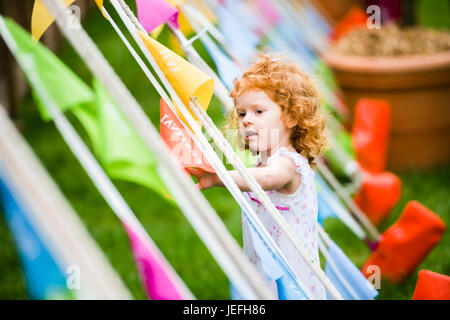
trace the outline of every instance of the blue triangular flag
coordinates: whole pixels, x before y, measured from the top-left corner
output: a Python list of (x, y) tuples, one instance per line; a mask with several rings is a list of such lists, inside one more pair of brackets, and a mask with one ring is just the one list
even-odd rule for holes
[[(336, 214), (327, 201), (327, 197), (326, 193), (330, 193), (331, 191), (323, 180), (320, 176), (321, 175), (316, 174), (315, 176), (315, 180), (317, 188), (318, 194), (318, 219), (321, 225), (323, 225), (324, 221), (328, 218), (333, 217), (333, 218), (337, 218)], [(329, 196), (333, 197), (334, 195), (329, 194)]]
[[(332, 283), (341, 294), (344, 300), (355, 300), (356, 298), (362, 300), (369, 300), (373, 299), (378, 295), (378, 291), (373, 286), (353, 263), (337, 245), (330, 239), (329, 254), (330, 257), (345, 280), (356, 295), (358, 297), (354, 297), (340, 280), (328, 261), (327, 262), (325, 268), (325, 273)], [(327, 292), (327, 299), (331, 298)]]
[(267, 249), (265, 245), (264, 245), (262, 241), (256, 233), (256, 232), (251, 225), (249, 228), (255, 251), (258, 255), (261, 261), (263, 269), (266, 274), (269, 281), (273, 281), (283, 276), (283, 272), (280, 266), (276, 262), (272, 255)]
[(26, 213), (23, 206), (20, 201), (6, 184), (0, 175), (0, 196), (3, 200), (3, 206), (5, 218), (10, 229), (17, 247), (24, 273), (28, 295), (32, 299), (36, 299), (40, 300), (47, 299), (71, 299), (75, 298), (66, 285), (66, 279), (64, 274), (56, 262), (49, 249), (45, 244), (39, 232)]
[(256, 52), (256, 47), (259, 42), (259, 37), (250, 30), (227, 10), (229, 9), (222, 6), (218, 6), (217, 10), (217, 14), (219, 22), (219, 27), (230, 46), (234, 48), (240, 48), (235, 52), (239, 55), (239, 59), (246, 65), (250, 59)]
[(289, 277), (285, 275), (283, 275), (283, 276), (276, 280), (278, 292), (278, 296), (279, 300), (305, 300), (307, 299), (306, 295), (300, 287), (294, 283), (294, 281)]
[(316, 59), (314, 52), (309, 48), (304, 39), (300, 38), (298, 33), (296, 34), (292, 31), (299, 27), (290, 25), (288, 21), (282, 21), (277, 27), (277, 29), (281, 35), (283, 39), (289, 43), (291, 47), (295, 52), (301, 58), (305, 65), (313, 65), (313, 63)]
[(210, 37), (207, 34), (200, 38), (202, 42), (207, 50), (211, 56), (217, 68), (220, 78), (224, 83), (228, 90), (231, 90), (233, 87), (233, 80), (241, 76), (242, 72), (234, 62), (227, 56), (223, 53)]
[(315, 181), (317, 185), (318, 189), (318, 210), (319, 222), (323, 225), (324, 220), (329, 217), (336, 217), (340, 219), (359, 239), (364, 239), (366, 235), (364, 231), (361, 227), (355, 220), (348, 211), (342, 204), (337, 197), (323, 179), (320, 175), (315, 175)]
[(269, 281), (276, 281), (278, 293), (278, 298), (281, 300), (303, 300), (308, 298), (304, 292), (288, 273), (281, 264), (280, 260), (276, 256), (272, 255), (257, 234), (252, 225), (249, 225), (249, 228), (254, 247), (257, 254), (261, 261), (263, 269), (268, 277)]
[(327, 35), (330, 35), (332, 31), (332, 28), (317, 11), (313, 5), (309, 3), (304, 3), (303, 5), (304, 15), (307, 16), (312, 23), (315, 28), (317, 28)]
[(229, 284), (230, 292), (230, 299), (233, 300), (245, 300), (245, 299), (242, 295), (233, 284), (230, 280)]
[(326, 192), (322, 189), (321, 188), (318, 192), (318, 219), (321, 225), (323, 226), (324, 221), (328, 218), (333, 217), (333, 218), (337, 218), (336, 214), (334, 212), (324, 198), (324, 193)]

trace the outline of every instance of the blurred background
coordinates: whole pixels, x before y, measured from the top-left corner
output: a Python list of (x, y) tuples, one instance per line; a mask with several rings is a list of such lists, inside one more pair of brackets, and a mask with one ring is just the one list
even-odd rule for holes
[[(389, 107), (388, 118), (389, 128), (383, 169), (395, 174), (401, 182), (401, 194), (389, 213), (377, 222), (380, 233), (386, 230), (399, 218), (408, 201), (416, 200), (436, 214), (448, 225), (450, 219), (450, 1), (381, 1), (349, 1), (319, 0), (309, 1), (328, 23), (331, 29), (326, 52), (319, 52), (334, 83), (329, 85), (337, 92), (340, 103), (344, 106), (336, 117), (348, 133), (355, 133), (356, 123), (364, 123), (364, 116), (358, 116), (358, 106), (364, 98), (386, 102)], [(114, 215), (68, 148), (53, 124), (42, 120), (23, 74), (4, 43), (0, 40), (0, 101), (17, 127), (69, 201), (124, 282), (136, 299), (146, 298), (129, 246), (129, 240), (120, 222)], [(137, 184), (114, 180), (115, 184), (149, 234), (197, 299), (229, 299), (229, 284), (227, 278), (178, 208), (165, 201), (155, 192)], [(82, 25), (130, 91), (145, 111), (155, 127), (159, 129), (159, 95), (150, 85), (126, 48), (103, 17), (93, 1), (78, 0), (74, 3), (81, 8)], [(450, 275), (450, 238), (446, 231), (437, 244), (409, 277), (400, 283), (383, 280), (377, 299), (411, 299), (421, 269), (427, 269), (446, 275)], [(0, 299), (28, 299), (23, 272), (13, 237), (4, 219), (0, 219)], [(202, 191), (238, 243), (242, 245), (241, 217), (240, 208), (225, 188)], [(40, 40), (86, 83), (91, 83), (91, 74), (83, 62), (61, 34), (56, 25), (52, 25)], [(370, 255), (370, 249), (337, 219), (326, 219), (324, 228), (359, 269)], [(34, 0), (15, 1), (0, 0), (1, 14), (9, 17), (29, 31)], [(222, 124), (226, 117), (220, 102), (214, 95), (207, 112), (216, 124)], [(217, 71), (217, 65), (201, 42), (196, 40), (194, 47), (211, 68)], [(175, 51), (174, 41), (168, 28), (164, 27), (157, 40)], [(370, 157), (355, 145), (349, 155), (370, 166)], [(89, 138), (81, 125), (72, 114), (67, 115), (85, 142), (90, 146)], [(381, 8), (379, 20), (373, 19), (369, 28), (367, 8), (372, 5)], [(348, 174), (334, 171), (342, 183), (349, 182)], [(329, 166), (333, 169), (332, 155), (328, 155)], [(127, 1), (130, 8), (135, 11), (134, 1)], [(326, 74), (318, 72), (317, 77), (326, 79)]]

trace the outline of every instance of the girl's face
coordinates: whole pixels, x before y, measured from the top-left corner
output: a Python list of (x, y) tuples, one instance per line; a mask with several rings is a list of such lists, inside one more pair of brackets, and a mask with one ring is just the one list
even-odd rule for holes
[(249, 146), (250, 151), (255, 152), (267, 152), (268, 157), (279, 148), (283, 146), (287, 147), (290, 143), (290, 130), (281, 118), (282, 114), (280, 106), (269, 98), (264, 91), (258, 91), (249, 89), (243, 92), (240, 96), (235, 99), (236, 103), (236, 109), (238, 117), (239, 131), (241, 137), (244, 137)]

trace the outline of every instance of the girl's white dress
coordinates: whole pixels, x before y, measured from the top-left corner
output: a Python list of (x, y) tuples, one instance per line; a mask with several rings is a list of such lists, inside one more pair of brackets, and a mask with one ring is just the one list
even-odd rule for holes
[[(266, 165), (268, 165), (273, 158), (280, 156), (285, 156), (291, 159), (296, 166), (296, 170), (301, 176), (301, 184), (297, 190), (291, 194), (283, 194), (276, 191), (266, 191), (266, 193), (278, 210), (283, 216), (288, 224), (293, 230), (315, 261), (320, 265), (318, 249), (318, 233), (317, 229), (318, 217), (317, 193), (314, 180), (314, 173), (307, 160), (297, 152), (290, 152), (287, 148), (283, 147), (269, 157)], [(315, 275), (312, 270), (304, 261), (301, 256), (294, 248), (286, 236), (278, 227), (270, 215), (260, 203), (252, 192), (245, 192), (244, 196), (248, 199), (262, 223), (270, 234), (300, 278), (302, 282), (310, 292), (314, 299), (326, 299), (326, 292), (321, 282)], [(263, 279), (266, 279), (268, 285), (275, 297), (278, 297), (277, 288), (275, 281), (269, 281), (262, 268), (261, 261), (255, 251), (247, 221), (242, 215), (243, 231), (243, 247), (244, 253), (260, 273)], [(255, 166), (262, 162), (259, 158)]]

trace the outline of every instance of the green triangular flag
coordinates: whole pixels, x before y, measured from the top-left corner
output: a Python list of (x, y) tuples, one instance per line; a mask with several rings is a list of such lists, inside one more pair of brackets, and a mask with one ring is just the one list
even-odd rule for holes
[[(92, 101), (94, 97), (92, 90), (52, 52), (42, 44), (33, 41), (30, 33), (26, 31), (10, 19), (6, 18), (4, 20), (7, 27), (17, 46), (19, 56), (18, 59), (24, 59), (32, 60), (32, 69), (24, 69), (24, 73), (29, 77), (27, 73), (32, 71), (36, 73), (39, 78), (41, 83), (57, 106), (64, 111), (73, 106)], [(50, 117), (45, 107), (37, 93), (33, 89), (33, 93), (41, 113), (44, 120), (49, 121)]]
[[(335, 145), (331, 145), (330, 148), (325, 151), (325, 156), (327, 160), (328, 164), (335, 175), (341, 178), (346, 178), (347, 176), (344, 169), (346, 164), (341, 161), (336, 150), (339, 146)], [(333, 133), (335, 139), (335, 143), (340, 144), (341, 150), (347, 154), (349, 158), (354, 160), (356, 157), (356, 155), (352, 145), (351, 137), (350, 133), (343, 130), (338, 131)]]
[(113, 102), (106, 91), (98, 81), (94, 78), (93, 85), (96, 96), (95, 102), (90, 105), (83, 105), (72, 109), (72, 111), (85, 128), (92, 142), (97, 157), (110, 177), (140, 184), (153, 190), (158, 193), (171, 202), (174, 203), (166, 187), (158, 174), (158, 163), (154, 156), (127, 121), (119, 108)]
[(94, 102), (85, 104), (72, 108), (71, 111), (78, 119), (82, 124), (87, 132), (93, 146), (94, 151), (97, 156), (102, 154), (102, 148), (101, 133), (98, 122), (98, 116), (97, 103), (94, 97)]

